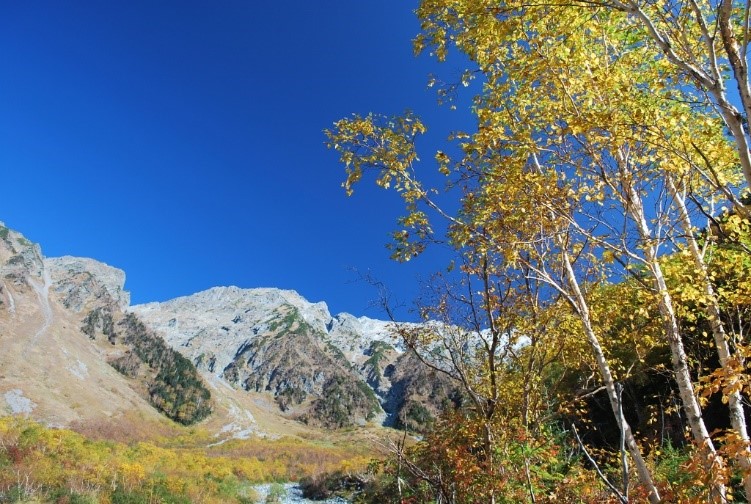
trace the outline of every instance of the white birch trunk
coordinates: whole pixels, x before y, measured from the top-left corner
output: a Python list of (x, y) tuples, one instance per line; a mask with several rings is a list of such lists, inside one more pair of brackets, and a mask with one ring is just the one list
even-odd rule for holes
[[(636, 225), (643, 246), (645, 263), (651, 273), (658, 298), (658, 308), (662, 317), (665, 336), (669, 344), (674, 376), (692, 437), (699, 449), (707, 452), (707, 470), (721, 470), (724, 466), (724, 460), (716, 450), (703, 419), (701, 410), (690, 375), (688, 361), (673, 304), (658, 257), (658, 247), (659, 241), (652, 233), (645, 216), (642, 196), (633, 185), (632, 178), (639, 175), (630, 172), (625, 154), (619, 150), (616, 154), (620, 176), (624, 209)], [(726, 501), (726, 489), (723, 483), (717, 481), (710, 490), (713, 500)]]
[(598, 337), (592, 325), (588, 305), (580, 288), (568, 254), (564, 248), (562, 252), (566, 279), (573, 294), (571, 299), (582, 323), (586, 337), (593, 353), (614, 414), (618, 420), (624, 436), (626, 445), (635, 465), (641, 484), (645, 486), (649, 492), (649, 502), (655, 504), (661, 502), (661, 498), (652, 478), (651, 473), (642, 456), (640, 448), (635, 439), (629, 424), (621, 415), (615, 383), (608, 363)]
[[(698, 244), (693, 234), (693, 229), (686, 205), (684, 194), (678, 190), (672, 178), (667, 177), (667, 185), (676, 203), (687, 244), (704, 292), (706, 308), (706, 316), (709, 321), (720, 363), (723, 369), (727, 370), (732, 381), (737, 381), (736, 373), (729, 364), (732, 354), (725, 329), (722, 322), (719, 302), (709, 275), (707, 266)], [(730, 423), (737, 436), (745, 443), (745, 449), (736, 454), (735, 458), (742, 470), (744, 487), (747, 497), (751, 497), (751, 451), (749, 451), (749, 437), (743, 403), (743, 399), (740, 391), (734, 389), (728, 396)]]
[[(561, 236), (557, 234), (556, 243), (561, 250), (566, 283), (568, 283), (570, 291), (565, 292), (561, 285), (549, 278), (547, 283), (562, 292), (574, 308), (582, 323), (587, 340), (594, 355), (602, 381), (605, 387), (613, 413), (617, 420), (629, 452), (634, 462), (640, 482), (649, 492), (648, 496), (650, 503), (657, 504), (662, 500), (636, 440), (630, 426), (621, 413), (615, 383), (608, 363), (598, 337), (593, 327), (587, 302), (580, 288), (565, 242)], [(536, 169), (539, 173), (543, 173), (543, 169), (534, 153), (531, 158)], [(551, 210), (551, 218), (555, 221), (555, 214)]]

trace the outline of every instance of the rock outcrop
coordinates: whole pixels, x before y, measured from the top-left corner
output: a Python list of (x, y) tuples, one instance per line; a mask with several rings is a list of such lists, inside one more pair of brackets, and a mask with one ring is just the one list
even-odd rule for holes
[(100, 304), (112, 305), (123, 311), (130, 305), (130, 294), (124, 290), (125, 280), (125, 272), (118, 269), (92, 259), (66, 256), (45, 259), (45, 266), (49, 269), (55, 284), (54, 289), (65, 307), (76, 312), (82, 312), (88, 303), (93, 302)]

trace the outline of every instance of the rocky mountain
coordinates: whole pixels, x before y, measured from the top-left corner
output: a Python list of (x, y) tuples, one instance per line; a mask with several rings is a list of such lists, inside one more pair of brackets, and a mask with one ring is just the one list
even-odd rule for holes
[(177, 422), (187, 424), (201, 420), (211, 412), (210, 393), (191, 363), (127, 312), (129, 297), (124, 288), (125, 272), (92, 260), (68, 257), (44, 258), (39, 247), (3, 225), (0, 229), (0, 341), (5, 352), (1, 356), (3, 373), (2, 388), (7, 408), (13, 413), (27, 413), (53, 424), (62, 424), (128, 415), (153, 418), (156, 411)]
[(40, 247), (0, 223), (0, 346), (0, 407), (10, 414), (25, 414), (53, 425), (107, 424), (162, 425), (170, 419), (187, 425), (199, 421), (219, 439), (255, 434), (298, 434), (310, 428), (386, 424), (422, 430), (454, 392), (450, 383), (429, 373), (391, 338), (390, 323), (347, 314), (331, 315), (325, 303), (310, 303), (294, 291), (221, 287), (173, 300), (130, 307), (124, 272), (92, 259), (68, 257), (44, 258)]
[(443, 400), (454, 394), (453, 387), (446, 380), (431, 374), (415, 359), (403, 350), (392, 335), (391, 323), (344, 313), (332, 316), (324, 302), (310, 303), (296, 292), (276, 289), (242, 289), (235, 287), (219, 287), (162, 303), (139, 305), (130, 308), (136, 315), (194, 363), (208, 377), (226, 382), (247, 391), (266, 393), (273, 397), (282, 413), (304, 422), (327, 427), (340, 427), (365, 423), (371, 421), (421, 430), (437, 413)]
[(124, 300), (110, 282), (97, 280), (98, 273), (103, 279), (124, 278), (123, 272), (99, 263), (91, 272), (84, 268), (89, 260), (73, 261), (44, 259), (39, 246), (31, 243), (21, 235), (0, 224), (0, 341), (3, 351), (0, 355), (0, 394), (4, 399), (5, 412), (27, 414), (53, 425), (68, 425), (78, 421), (130, 416), (149, 421), (158, 421), (161, 415), (106, 361), (124, 350), (119, 347), (96, 345), (81, 330), (82, 320), (90, 310), (110, 306), (116, 309)]

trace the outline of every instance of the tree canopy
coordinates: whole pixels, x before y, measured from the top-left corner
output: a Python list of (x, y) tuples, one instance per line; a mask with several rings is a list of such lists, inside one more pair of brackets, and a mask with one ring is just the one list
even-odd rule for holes
[[(438, 189), (424, 186), (414, 141), (428, 127), (412, 113), (390, 118), (372, 114), (342, 119), (326, 132), (329, 146), (337, 150), (346, 169), (345, 189), (349, 195), (367, 171), (373, 171), (378, 185), (398, 191), (406, 206), (394, 235), (394, 259), (407, 260), (445, 237), (436, 235), (436, 218), (448, 224), (447, 238), (456, 251), (462, 276), (425, 314), (456, 314), (455, 307), (469, 307), (470, 318), (443, 317), (447, 327), (462, 328), (466, 339), (481, 342), (470, 363), (460, 358), (468, 345), (447, 343), (447, 333), (426, 327), (422, 338), (401, 334), (414, 342), (442, 341), (451, 365), (471, 397), (486, 441), (478, 457), (482, 474), (501, 477), (503, 464), (492, 456), (501, 420), (523, 416), (522, 428), (539, 436), (553, 394), (535, 402), (536, 417), (512, 408), (497, 412), (512, 402), (493, 387), (500, 371), (523, 369), (512, 375), (523, 385), (551, 379), (556, 369), (577, 367), (562, 361), (567, 349), (588, 348), (579, 359), (590, 364), (598, 378), (582, 396), (602, 388), (621, 438), (622, 486), (609, 488), (622, 503), (635, 490), (654, 503), (663, 500), (667, 489), (656, 472), (658, 448), (637, 436), (623, 412), (620, 386), (648, 353), (664, 347), (681, 418), (688, 425), (686, 443), (711, 500), (721, 502), (740, 492), (751, 497), (751, 454), (745, 413), (747, 299), (740, 286), (749, 262), (747, 190), (751, 174), (747, 117), (751, 104), (747, 72), (749, 6), (726, 1), (714, 2), (573, 1), (564, 3), (473, 0), (423, 0), (417, 10), (423, 28), (414, 41), (416, 52), (428, 51), (442, 61), (458, 49), (470, 62), (459, 83), (441, 90), (442, 98), (471, 83), (479, 89), (471, 100), (477, 128), (453, 133), (450, 146), (433, 154), (438, 170), (446, 176), (446, 186)], [(619, 334), (613, 327), (625, 313), (607, 307), (616, 291), (646, 324)], [(705, 421), (707, 398), (715, 394), (726, 406), (726, 428), (712, 432)], [(536, 333), (562, 351), (542, 369), (533, 364)], [(475, 380), (465, 380), (467, 365), (492, 386), (479, 395)], [(452, 213), (436, 201), (436, 193), (455, 197), (460, 209)], [(697, 338), (712, 349), (712, 359), (701, 362), (694, 350)], [(527, 498), (536, 502), (530, 460), (526, 459)], [(720, 273), (730, 264), (736, 265), (729, 285)], [(490, 486), (491, 501), (503, 497), (505, 490)], [(630, 458), (639, 483), (629, 487)], [(636, 364), (622, 361), (626, 355), (638, 355)], [(504, 378), (502, 388), (514, 389), (513, 380)], [(743, 482), (737, 490), (731, 483), (735, 476)], [(523, 336), (525, 344), (515, 347), (513, 341)]]

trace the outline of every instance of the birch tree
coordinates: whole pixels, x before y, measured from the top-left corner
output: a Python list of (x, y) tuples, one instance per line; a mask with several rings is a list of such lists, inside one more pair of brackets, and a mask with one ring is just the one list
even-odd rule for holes
[[(580, 320), (583, 339), (588, 342), (641, 481), (654, 503), (661, 499), (636, 439), (618, 409), (615, 381), (590, 310), (586, 285), (632, 274), (637, 267), (648, 275), (642, 287), (651, 293), (663, 323), (663, 340), (670, 348), (674, 376), (692, 438), (704, 458), (712, 498), (718, 502), (730, 497), (725, 486), (730, 469), (741, 471), (747, 496), (751, 494), (751, 458), (742, 391), (738, 360), (743, 357), (742, 346), (732, 344), (722, 323), (719, 300), (696, 234), (695, 214), (702, 215), (706, 227), (718, 218), (717, 201), (733, 207), (744, 227), (749, 212), (741, 197), (751, 177), (746, 118), (751, 103), (745, 57), (748, 40), (748, 10), (724, 0), (718, 4), (604, 1), (536, 4), (482, 0), (423, 0), (417, 12), (423, 27), (415, 42), (417, 51), (429, 50), (442, 61), (456, 48), (472, 62), (461, 80), (466, 86), (475, 78), (483, 88), (472, 101), (478, 131), (456, 133), (462, 153), (454, 159), (441, 150), (435, 156), (440, 171), (449, 177), (462, 209), (454, 214), (442, 210), (416, 176), (414, 140), (426, 127), (412, 114), (390, 120), (358, 116), (338, 122), (329, 132), (330, 146), (340, 151), (348, 172), (347, 191), (370, 169), (378, 172), (377, 183), (400, 191), (408, 210), (395, 237), (395, 256), (404, 260), (422, 251), (432, 234), (429, 214), (448, 221), (450, 242), (462, 253), (488, 254), (507, 268), (523, 270), (528, 278), (544, 283), (569, 303)], [(665, 277), (663, 256), (684, 253), (701, 288), (700, 308), (708, 319), (722, 370), (732, 386), (725, 387), (731, 427), (740, 441), (729, 461), (719, 450), (704, 423), (700, 398), (690, 371), (674, 296)], [(727, 82), (733, 82), (744, 107), (736, 109), (728, 95)]]

